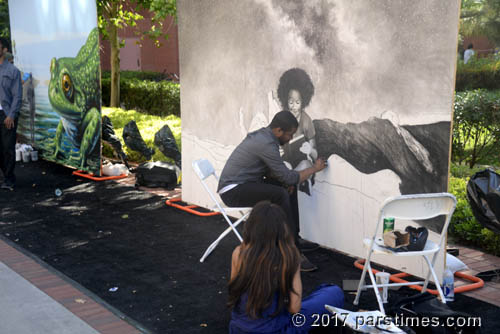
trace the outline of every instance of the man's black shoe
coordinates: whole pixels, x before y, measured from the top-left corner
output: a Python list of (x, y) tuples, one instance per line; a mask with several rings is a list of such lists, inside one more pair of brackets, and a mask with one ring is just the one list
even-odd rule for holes
[(2, 189), (4, 189), (12, 191), (14, 190), (14, 185), (13, 185), (5, 182), (1, 184), (0, 187)]
[(318, 269), (318, 267), (316, 266), (307, 259), (304, 254), (301, 253), (301, 271), (305, 272), (309, 272), (314, 271)]
[(300, 251), (304, 253), (313, 251), (319, 248), (320, 247), (319, 244), (305, 240), (301, 238), (299, 238), (298, 247)]

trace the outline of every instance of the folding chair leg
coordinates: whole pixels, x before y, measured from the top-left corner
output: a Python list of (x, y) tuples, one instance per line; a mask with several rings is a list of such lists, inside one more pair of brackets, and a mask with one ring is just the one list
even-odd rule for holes
[[(440, 285), (439, 280), (433, 268), (433, 266), (427, 256), (424, 256), (425, 259), (429, 267), (429, 270), (433, 277), (436, 284), (435, 284), (440, 296), (442, 304), (446, 304), (446, 301), (442, 290)], [(436, 254), (433, 259), (433, 263), (435, 259)]]
[(385, 308), (384, 310), (382, 299), (379, 292), (375, 277), (373, 274), (372, 269), (370, 263), (366, 264), (365, 263), (365, 267), (368, 267), (368, 273), (370, 277), (376, 297), (379, 307), (380, 312), (385, 315)]
[[(427, 273), (426, 277), (421, 293), (425, 293), (426, 292), (429, 281), (431, 275), (431, 271), (429, 270)], [(437, 255), (438, 253), (436, 252), (433, 257), (431, 264), (433, 268), (437, 257)], [(423, 257), (426, 258), (427, 263), (428, 262), (426, 256)]]
[[(365, 259), (365, 264), (363, 267), (363, 269), (360, 281), (358, 285), (358, 287), (355, 299), (353, 303), (354, 305), (358, 305), (361, 293), (365, 284), (365, 280), (367, 268), (366, 262), (367, 264), (369, 260)], [(368, 257), (369, 259), (369, 256)]]
[(220, 241), (221, 240), (229, 233), (230, 233), (232, 229), (241, 243), (242, 242), (242, 238), (236, 228), (239, 224), (245, 220), (247, 215), (245, 215), (233, 224), (230, 224), (230, 225), (207, 249), (203, 255), (200, 260), (200, 262), (204, 262), (204, 261), (217, 246)]

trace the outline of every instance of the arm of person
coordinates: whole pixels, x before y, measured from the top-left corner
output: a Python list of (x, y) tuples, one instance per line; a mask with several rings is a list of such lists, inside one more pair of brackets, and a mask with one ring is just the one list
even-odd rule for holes
[(290, 301), (288, 308), (288, 311), (292, 314), (297, 313), (299, 312), (301, 308), (302, 292), (302, 285), (300, 273), (300, 264), (299, 267), (296, 272), (293, 279), (292, 285), (293, 289), (296, 292), (291, 292), (289, 297)]
[(240, 250), (240, 246), (237, 246), (234, 250), (232, 254), (231, 269), (231, 274), (230, 279), (232, 280), (236, 275), (239, 271), (240, 264), (239, 261)]
[(11, 87), (12, 102), (6, 118), (4, 122), (7, 129), (12, 129), (14, 126), (14, 120), (19, 113), (21, 107), (22, 99), (22, 84), (20, 76), (20, 71), (16, 69), (14, 72)]
[(299, 172), (300, 176), (300, 180), (299, 183), (300, 183), (306, 180), (313, 174), (322, 170), (326, 167), (325, 161), (321, 158), (318, 158), (312, 167), (305, 169)]

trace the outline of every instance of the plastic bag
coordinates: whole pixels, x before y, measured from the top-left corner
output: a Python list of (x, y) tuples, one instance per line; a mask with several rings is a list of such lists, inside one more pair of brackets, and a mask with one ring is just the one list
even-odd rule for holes
[(107, 116), (103, 116), (102, 121), (102, 140), (110, 144), (113, 149), (121, 160), (125, 163), (128, 169), (129, 167), (127, 160), (127, 156), (123, 150), (121, 143), (119, 139), (116, 135), (111, 121)]
[(128, 175), (129, 173), (129, 169), (123, 164), (118, 164), (106, 163), (108, 164), (103, 164), (102, 168), (102, 172), (104, 175), (111, 176), (115, 176), (124, 175), (122, 174)]
[(473, 213), (479, 223), (497, 234), (500, 234), (500, 175), (489, 169), (473, 174), (467, 185), (467, 197)]
[(177, 166), (181, 168), (181, 154), (178, 148), (174, 137), (168, 125), (166, 124), (156, 133), (154, 139), (154, 143), (165, 156), (174, 160)]
[(123, 130), (123, 138), (126, 146), (132, 150), (137, 151), (143, 155), (147, 160), (150, 160), (155, 152), (155, 150), (147, 146), (142, 137), (136, 123), (133, 120), (126, 124)]

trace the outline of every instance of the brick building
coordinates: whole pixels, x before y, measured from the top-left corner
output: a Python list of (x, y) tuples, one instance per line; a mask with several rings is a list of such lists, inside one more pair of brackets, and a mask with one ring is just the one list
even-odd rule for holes
[[(137, 23), (137, 27), (127, 27), (118, 31), (118, 35), (120, 39), (125, 40), (125, 46), (120, 49), (120, 70), (150, 71), (170, 73), (174, 73), (179, 77), (178, 28), (174, 18), (168, 17), (164, 21), (163, 31), (169, 34), (168, 40), (160, 39), (162, 46), (158, 48), (154, 44), (152, 40), (146, 37), (141, 41), (139, 36), (136, 35), (135, 31), (145, 31), (150, 30), (152, 13), (145, 11), (140, 12), (145, 18)], [(110, 41), (101, 39), (101, 67), (103, 71), (111, 70), (110, 57)]]

